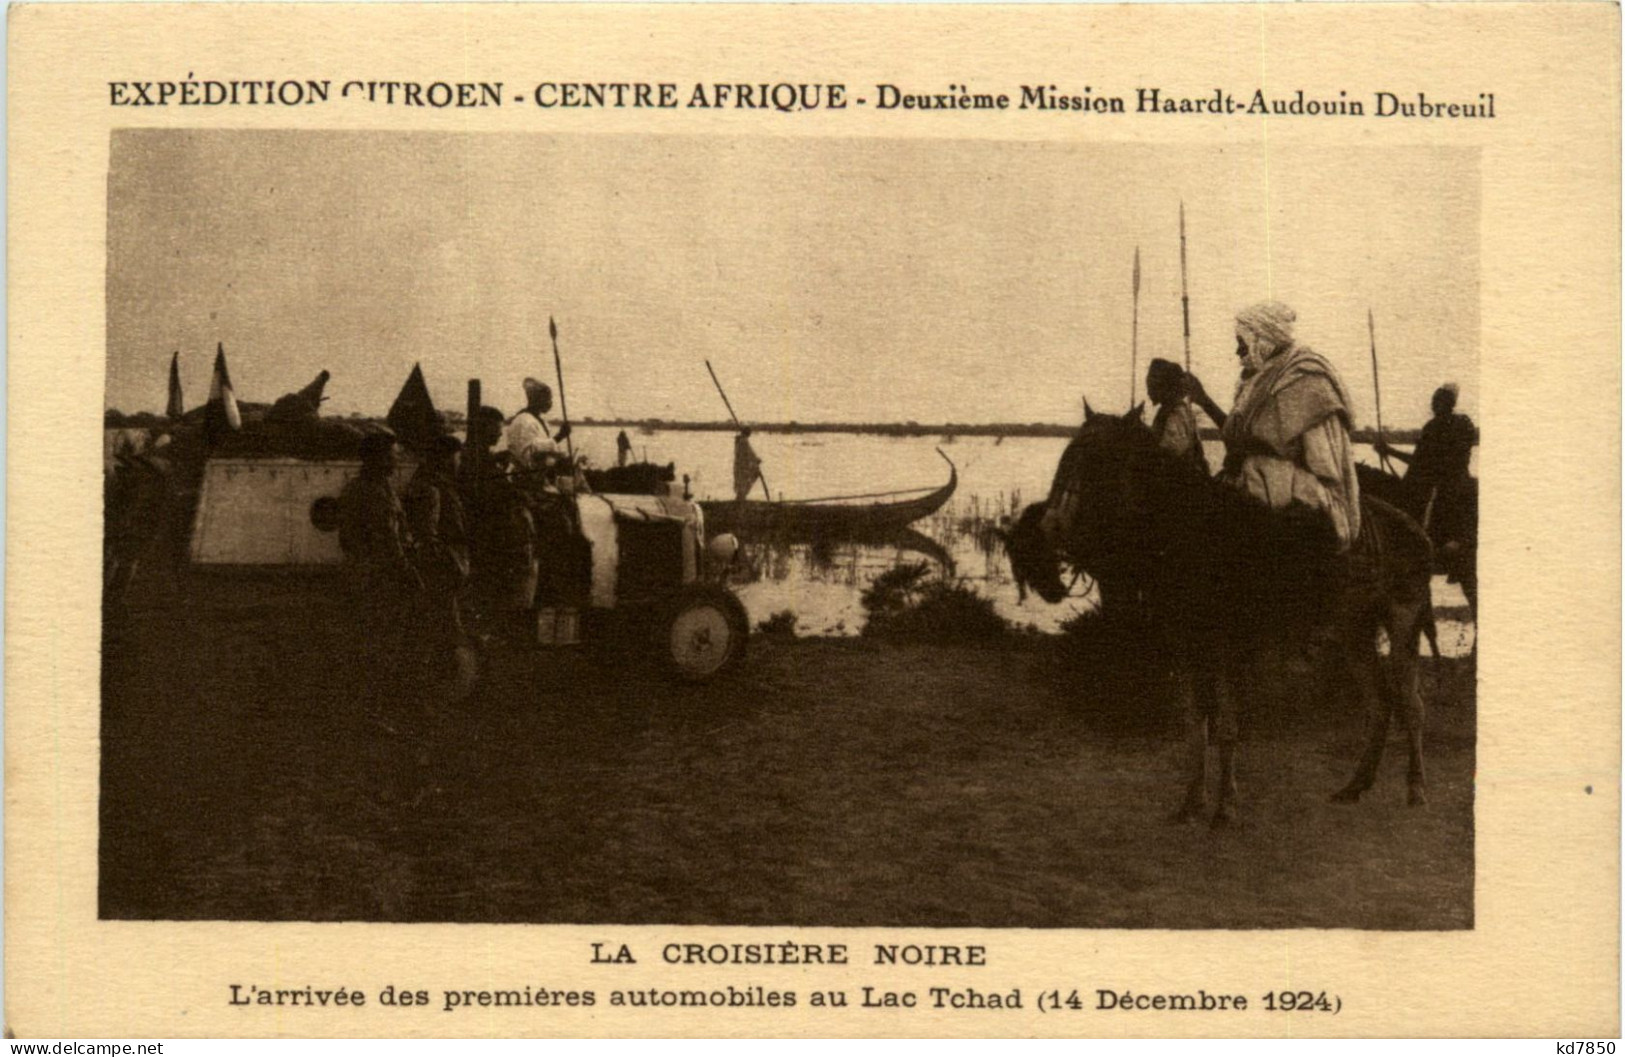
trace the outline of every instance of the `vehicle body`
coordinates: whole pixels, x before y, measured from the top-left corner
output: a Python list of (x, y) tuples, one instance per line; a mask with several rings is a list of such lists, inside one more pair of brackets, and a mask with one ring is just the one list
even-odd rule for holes
[[(606, 636), (648, 650), (677, 678), (698, 682), (726, 672), (742, 658), (750, 626), (744, 608), (723, 582), (737, 544), (729, 536), (708, 537), (701, 507), (669, 491), (662, 495), (553, 494), (552, 501), (568, 504), (575, 525), (591, 546), (590, 583), (574, 605), (547, 598), (536, 599), (536, 648), (593, 643)], [(285, 458), (210, 458), (203, 469), (187, 551), (192, 572), (338, 573), (345, 560), (338, 544), (337, 497), (361, 469), (357, 459), (304, 460)], [(397, 472), (403, 486), (412, 470), (408, 464)]]
[(702, 681), (725, 672), (742, 660), (749, 631), (747, 612), (724, 582), (738, 543), (726, 534), (707, 539), (704, 511), (692, 501), (676, 496), (580, 494), (572, 497), (583, 535), (592, 546), (592, 570), (586, 633), (639, 637), (652, 634), (654, 651), (673, 676), (689, 681)]

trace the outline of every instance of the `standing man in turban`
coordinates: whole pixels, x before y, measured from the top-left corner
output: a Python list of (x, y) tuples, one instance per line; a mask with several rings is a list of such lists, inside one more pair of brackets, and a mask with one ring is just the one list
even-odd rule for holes
[(556, 435), (550, 431), (544, 419), (552, 405), (551, 388), (535, 378), (525, 378), (523, 385), (527, 400), (525, 409), (516, 414), (509, 423), (507, 433), (507, 448), (516, 469), (530, 469), (546, 456), (557, 455), (559, 442), (567, 438), (570, 432), (569, 424), (562, 425)]
[(1188, 376), (1189, 396), (1220, 426), (1227, 453), (1222, 476), (1277, 510), (1296, 502), (1324, 513), (1330, 520), (1342, 550), (1347, 551), (1360, 530), (1360, 498), (1351, 441), (1352, 404), (1337, 371), (1327, 359), (1294, 341), (1295, 311), (1280, 302), (1269, 301), (1245, 309), (1236, 316), (1237, 355), (1242, 368), (1233, 407), (1228, 415), (1214, 403), (1195, 376)]

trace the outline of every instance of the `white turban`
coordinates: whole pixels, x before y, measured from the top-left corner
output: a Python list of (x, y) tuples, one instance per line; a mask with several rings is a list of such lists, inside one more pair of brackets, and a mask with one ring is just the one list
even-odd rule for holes
[(1248, 350), (1243, 362), (1244, 377), (1257, 372), (1266, 361), (1293, 343), (1293, 325), (1297, 315), (1289, 306), (1277, 301), (1264, 301), (1238, 312), (1236, 319), (1236, 333)]
[(1277, 301), (1265, 301), (1238, 312), (1236, 319), (1237, 332), (1251, 345), (1258, 341), (1278, 349), (1293, 341), (1293, 326), (1297, 315), (1289, 306)]

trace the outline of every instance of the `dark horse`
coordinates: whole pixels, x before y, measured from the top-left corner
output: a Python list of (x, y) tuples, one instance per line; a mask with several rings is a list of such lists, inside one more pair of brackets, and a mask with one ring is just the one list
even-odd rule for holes
[(1358, 469), (1362, 493), (1402, 509), (1426, 528), (1434, 547), (1435, 569), (1460, 585), (1469, 607), (1469, 615), (1476, 625), (1477, 592), (1477, 480), (1468, 476), (1446, 488), (1427, 489), (1375, 467), (1360, 465)]
[[(1361, 536), (1349, 554), (1340, 554), (1328, 519), (1302, 506), (1277, 511), (1161, 450), (1136, 409), (1123, 417), (1094, 413), (1086, 408), (1086, 421), (1061, 458), (1048, 501), (1025, 511), (1007, 542), (1016, 581), (1053, 604), (1068, 595), (1062, 562), (1094, 577), (1112, 595), (1137, 596), (1156, 648), (1172, 668), (1189, 716), (1190, 776), (1177, 818), (1192, 819), (1205, 811), (1209, 736), (1217, 743), (1220, 768), (1219, 802), (1212, 822), (1219, 826), (1234, 818), (1237, 700), (1253, 662), (1265, 644), (1319, 630), (1330, 634), (1335, 659), (1371, 714), (1368, 742), (1354, 774), (1333, 799), (1352, 803), (1373, 785), (1394, 712), (1409, 736), (1409, 802), (1423, 804), (1422, 704), (1417, 688), (1417, 641), (1429, 607), (1430, 545), (1413, 519), (1381, 501), (1363, 502)], [(1385, 631), (1391, 648), (1386, 659), (1378, 652), (1378, 629)]]

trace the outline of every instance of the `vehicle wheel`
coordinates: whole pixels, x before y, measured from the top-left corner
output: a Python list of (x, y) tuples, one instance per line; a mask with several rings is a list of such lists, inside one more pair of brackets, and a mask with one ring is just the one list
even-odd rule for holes
[(688, 682), (701, 682), (711, 679), (737, 664), (744, 656), (749, 630), (748, 615), (735, 596), (720, 587), (705, 585), (686, 589), (660, 626), (657, 642), (666, 666), (675, 677)]

